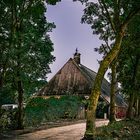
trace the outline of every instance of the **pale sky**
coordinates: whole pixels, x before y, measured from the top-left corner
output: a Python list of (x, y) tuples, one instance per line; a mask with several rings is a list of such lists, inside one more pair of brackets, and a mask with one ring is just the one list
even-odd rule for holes
[(72, 0), (63, 0), (60, 2), (56, 4), (58, 5), (52, 6), (48, 5), (47, 8), (47, 12), (46, 17), (47, 15), (47, 20), (51, 22), (55, 22), (56, 27), (51, 34), (50, 32), (51, 39), (54, 44), (54, 51), (53, 53), (56, 58), (55, 63), (54, 61), (52, 65), (50, 65), (52, 73), (48, 75), (48, 79), (49, 81), (65, 63), (72, 57), (75, 52), (75, 49), (78, 48), (78, 49), (81, 54), (81, 63), (96, 72), (97, 72), (99, 66), (97, 60), (101, 60), (102, 58), (103, 57), (96, 52), (94, 52), (94, 48), (100, 46), (101, 42), (101, 40), (99, 40), (97, 35), (93, 35), (90, 26), (86, 24), (82, 24), (80, 23), (83, 12), (84, 6), (79, 2), (72, 2)]

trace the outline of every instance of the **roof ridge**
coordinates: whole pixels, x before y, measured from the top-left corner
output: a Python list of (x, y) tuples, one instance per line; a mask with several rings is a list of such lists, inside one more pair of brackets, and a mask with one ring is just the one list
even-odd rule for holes
[(81, 69), (80, 65), (83, 65), (81, 64), (77, 64), (74, 60), (73, 58), (72, 60), (73, 62), (76, 67), (81, 71), (83, 75), (83, 76), (88, 80), (86, 81), (91, 80), (89, 76)]
[(89, 70), (95, 73), (96, 75), (97, 73), (96, 72), (86, 66), (82, 64), (80, 64)]

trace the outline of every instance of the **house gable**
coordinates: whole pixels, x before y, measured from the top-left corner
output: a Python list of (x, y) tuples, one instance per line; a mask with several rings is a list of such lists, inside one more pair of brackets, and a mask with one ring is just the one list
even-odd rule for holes
[[(54, 76), (48, 83), (47, 85), (40, 90), (37, 94), (38, 96), (42, 96), (59, 95), (57, 96), (64, 95), (83, 95), (88, 97), (91, 93), (91, 90), (93, 86), (95, 78), (97, 73), (88, 68), (80, 63), (80, 55), (77, 50), (75, 54), (74, 55), (74, 59), (70, 58), (64, 65)], [(102, 82), (101, 89), (101, 93), (100, 97), (105, 100), (107, 104), (110, 104), (110, 83), (104, 78)], [(122, 97), (119, 93), (116, 93), (115, 100), (117, 106), (121, 106), (126, 107), (126, 103), (125, 103), (123, 98)]]
[(90, 85), (90, 83), (87, 78), (84, 74), (79, 67), (79, 66), (71, 57), (66, 63), (54, 76), (44, 88), (42, 88), (39, 94), (41, 93), (43, 95), (57, 95), (74, 94), (90, 94), (91, 89), (89, 89)]

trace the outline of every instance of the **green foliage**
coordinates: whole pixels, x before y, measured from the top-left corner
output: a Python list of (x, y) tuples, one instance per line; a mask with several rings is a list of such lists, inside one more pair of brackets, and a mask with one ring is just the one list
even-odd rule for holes
[(16, 117), (17, 109), (14, 109), (10, 110), (12, 109), (9, 110), (1, 109), (0, 116), (1, 116), (0, 121), (0, 131), (11, 129), (13, 130), (14, 129), (17, 127), (17, 122)]
[[(136, 1), (130, 0), (110, 1), (112, 0), (98, 0), (98, 2), (92, 2), (88, 0), (78, 0), (81, 1), (83, 4), (84, 2), (86, 7), (84, 10), (84, 14), (82, 17), (82, 23), (85, 23), (90, 25), (92, 30), (93, 30), (93, 34), (98, 34), (102, 40), (113, 40), (114, 38), (117, 34), (120, 29), (122, 23), (125, 22), (126, 18), (127, 17), (129, 17), (130, 13), (133, 14), (139, 11), (139, 6), (140, 2), (137, 0)], [(129, 18), (127, 19), (128, 20)]]
[(79, 107), (81, 103), (81, 101), (80, 97), (76, 96), (62, 96), (61, 98), (57, 98), (51, 97), (49, 99), (45, 99), (41, 97), (31, 98), (26, 106), (25, 111), (25, 124), (32, 126), (34, 126), (38, 125), (42, 123), (46, 123), (48, 121), (55, 121), (64, 118), (75, 118), (78, 112)]
[(94, 48), (96, 49), (94, 50), (99, 52), (99, 54), (103, 54), (103, 58), (108, 54), (114, 45), (114, 42), (121, 29), (122, 26), (132, 18), (130, 15), (134, 15), (133, 16), (137, 13), (140, 12), (140, 9), (138, 5), (140, 5), (140, 2), (137, 0), (136, 1), (130, 0), (129, 1), (125, 0), (116, 1), (108, 0), (98, 0), (98, 2), (94, 2), (87, 0), (78, 0), (85, 4), (84, 14), (83, 15), (80, 22), (85, 23), (90, 25), (93, 32), (93, 34), (99, 35), (99, 38), (105, 42), (98, 48)]
[(95, 113), (98, 101), (100, 95), (100, 91), (101, 83), (105, 73), (107, 70), (110, 64), (116, 59), (121, 48), (121, 46), (122, 40), (124, 36), (128, 25), (132, 20), (140, 11), (140, 1), (136, 0), (137, 1), (129, 0), (118, 0), (120, 1), (114, 0), (115, 1), (107, 0), (99, 0), (96, 2), (86, 1), (85, 4), (86, 8), (84, 10), (84, 14), (82, 18), (82, 23), (85, 23), (90, 25), (92, 30), (93, 30), (93, 34), (95, 34), (99, 35), (99, 38), (106, 41), (113, 41), (115, 42), (109, 53), (105, 56), (101, 63), (96, 77), (95, 80), (96, 81), (92, 89), (93, 89), (90, 98), (90, 104), (88, 105), (87, 118), (87, 125), (85, 134), (85, 138), (89, 136), (94, 135), (95, 131)]
[[(8, 96), (11, 97), (10, 93), (17, 94), (17, 101), (19, 105), (18, 108), (19, 112), (18, 113), (19, 118), (18, 119), (18, 128), (23, 128), (22, 124), (23, 112), (23, 106), (24, 98), (26, 98), (34, 93), (43, 86), (46, 82), (47, 77), (46, 76), (50, 71), (49, 64), (56, 60), (52, 54), (53, 48), (53, 44), (48, 33), (52, 31), (55, 27), (54, 23), (49, 23), (45, 16), (46, 8), (47, 10), (45, 1), (37, 0), (14, 0), (10, 1), (6, 0), (0, 2), (0, 22), (1, 20), (0, 29), (0, 57), (1, 55), (0, 64), (0, 87), (2, 94), (1, 96), (4, 96), (4, 93), (8, 91), (5, 90), (9, 90), (11, 91)], [(49, 0), (48, 3), (51, 4), (55, 4), (58, 0)], [(5, 98), (0, 98), (3, 99)]]
[(140, 121), (138, 117), (137, 119), (129, 121), (127, 120), (116, 122), (113, 123), (103, 127), (97, 128), (96, 135), (96, 139), (103, 140), (111, 140), (115, 139), (128, 140), (138, 140), (140, 135)]
[(4, 104), (10, 104), (15, 103), (15, 100), (16, 94), (13, 93), (13, 89), (12, 91), (8, 86), (6, 87), (2, 87), (4, 88), (0, 89), (0, 106)]
[[(1, 20), (0, 29), (0, 57), (1, 55), (0, 64), (0, 87), (4, 93), (6, 88), (14, 92), (18, 90), (17, 83), (20, 80), (22, 84), (22, 87), (27, 97), (32, 94), (39, 89), (42, 85), (46, 84), (46, 76), (50, 71), (49, 64), (53, 62), (54, 58), (51, 53), (53, 50), (53, 44), (50, 39), (48, 32), (51, 32), (55, 27), (54, 23), (49, 23), (46, 18), (44, 13), (46, 12), (45, 2), (39, 0), (29, 1), (22, 0), (18, 1), (14, 0), (12, 1), (6, 1), (0, 2), (0, 22)], [(56, 3), (56, 0), (52, 1)]]
[(54, 5), (58, 2), (62, 1), (60, 0), (46, 0), (47, 3), (53, 5)]
[(139, 31), (140, 29), (140, 23), (139, 16), (137, 16), (137, 18), (132, 22), (131, 23), (128, 27), (127, 34), (129, 35), (124, 37), (126, 38), (123, 39), (122, 48), (118, 58), (118, 65), (117, 69), (118, 73), (118, 79), (121, 84), (123, 88), (123, 92), (128, 94), (134, 92), (140, 95), (139, 91), (140, 79), (140, 44), (140, 40), (138, 36), (140, 35)]

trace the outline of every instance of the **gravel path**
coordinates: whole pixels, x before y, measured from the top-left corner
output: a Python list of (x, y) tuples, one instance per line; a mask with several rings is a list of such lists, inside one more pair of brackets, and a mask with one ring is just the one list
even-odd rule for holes
[[(83, 136), (85, 131), (86, 125), (85, 123), (77, 123), (79, 124), (75, 124), (66, 126), (57, 127), (44, 130), (42, 130), (31, 133), (20, 135), (10, 140), (80, 140)], [(106, 125), (108, 124), (108, 120), (104, 120), (100, 121), (97, 121), (96, 124), (97, 127), (101, 126)]]

